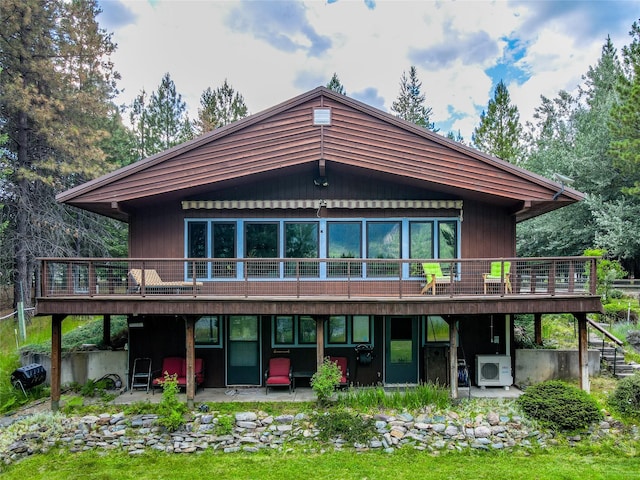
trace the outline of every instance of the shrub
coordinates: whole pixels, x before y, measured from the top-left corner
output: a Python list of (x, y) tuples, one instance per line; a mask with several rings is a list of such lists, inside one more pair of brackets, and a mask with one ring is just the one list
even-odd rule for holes
[(337, 410), (320, 414), (315, 417), (315, 425), (319, 432), (319, 439), (327, 441), (338, 437), (349, 443), (367, 443), (376, 433), (374, 419), (352, 414), (344, 410)]
[(579, 430), (602, 418), (602, 414), (595, 399), (585, 392), (576, 387), (560, 381), (553, 380), (541, 383), (530, 387), (519, 397), (517, 401), (527, 415), (552, 429), (568, 431)]
[(158, 409), (158, 423), (166, 428), (171, 432), (175, 431), (184, 424), (184, 416), (187, 411), (186, 405), (178, 400), (177, 396), (179, 391), (177, 380), (177, 375), (165, 373), (162, 397)]
[(233, 416), (229, 415), (221, 415), (217, 417), (217, 422), (215, 426), (215, 435), (229, 435), (233, 433), (234, 425), (235, 424)]
[(609, 398), (608, 403), (610, 407), (625, 416), (640, 419), (640, 373), (619, 380), (616, 388)]
[(317, 397), (318, 402), (321, 404), (325, 404), (333, 394), (335, 390), (339, 385), (342, 375), (341, 371), (337, 364), (331, 361), (326, 357), (323, 363), (318, 370), (313, 375), (310, 382), (312, 388)]

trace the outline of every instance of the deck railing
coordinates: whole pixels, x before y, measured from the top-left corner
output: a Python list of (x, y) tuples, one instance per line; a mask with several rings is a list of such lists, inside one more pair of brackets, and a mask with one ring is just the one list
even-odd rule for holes
[[(326, 259), (278, 258), (194, 258), (182, 259), (48, 258), (40, 259), (40, 279), (38, 295), (42, 297), (76, 296), (149, 297), (173, 295), (197, 297), (225, 296), (302, 297), (332, 296), (343, 297), (373, 297), (458, 296), (569, 295), (596, 295), (596, 257), (546, 257), (541, 258), (461, 259), (436, 260), (432, 259), (362, 259), (348, 258)], [(431, 273), (425, 274), (424, 263), (431, 264), (425, 270)]]

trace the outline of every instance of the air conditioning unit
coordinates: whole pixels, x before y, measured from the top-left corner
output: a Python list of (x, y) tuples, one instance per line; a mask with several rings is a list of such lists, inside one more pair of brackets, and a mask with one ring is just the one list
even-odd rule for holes
[(511, 373), (511, 357), (506, 355), (476, 355), (476, 381), (477, 385), (484, 389), (487, 386), (501, 386), (507, 389), (512, 385), (513, 381)]

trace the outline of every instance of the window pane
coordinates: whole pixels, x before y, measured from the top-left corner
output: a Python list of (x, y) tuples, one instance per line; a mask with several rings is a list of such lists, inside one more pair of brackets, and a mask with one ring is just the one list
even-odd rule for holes
[(289, 316), (280, 316), (276, 318), (275, 325), (276, 323), (275, 332), (275, 344), (294, 344), (293, 317)]
[(229, 341), (258, 341), (258, 320), (256, 316), (231, 316), (229, 319)]
[[(452, 221), (447, 222), (438, 222), (438, 258), (444, 259), (449, 258), (457, 258), (457, 223)], [(449, 275), (451, 269), (455, 270), (455, 264), (442, 263), (441, 268), (445, 275)]]
[(195, 343), (198, 345), (220, 345), (220, 319), (216, 316), (206, 316), (200, 318), (195, 325)]
[[(401, 230), (399, 222), (367, 223), (367, 258), (374, 259), (395, 259), (400, 258), (401, 242), (401, 238), (400, 234)], [(374, 277), (399, 276), (399, 263), (368, 262), (367, 276)]]
[(353, 317), (352, 343), (371, 343), (370, 328), (370, 320), (368, 316), (357, 315)]
[(442, 317), (438, 316), (427, 316), (426, 335), (426, 342), (444, 342), (449, 341), (449, 325)]
[(329, 326), (328, 343), (346, 343), (347, 341), (346, 316), (331, 316), (329, 319)]
[[(205, 258), (208, 256), (207, 247), (207, 222), (188, 222), (188, 251), (187, 256), (190, 258)], [(197, 277), (202, 278), (207, 277), (207, 266), (206, 262), (196, 262), (196, 273)], [(191, 267), (189, 267), (188, 277), (190, 278), (192, 275)]]
[[(361, 258), (361, 245), (362, 241), (361, 232), (361, 223), (331, 222), (328, 225), (328, 254), (329, 258)], [(362, 276), (362, 264), (359, 262), (328, 262), (327, 267), (327, 275), (331, 277), (358, 277)]]
[[(410, 242), (410, 258), (425, 259), (430, 259), (434, 258), (433, 227), (433, 222), (410, 222), (409, 228)], [(423, 276), (423, 271), (422, 266), (418, 263), (411, 264), (410, 276)]]
[[(214, 258), (236, 258), (236, 223), (214, 223), (212, 229), (212, 252)], [(213, 277), (230, 277), (232, 278), (236, 276), (236, 263), (227, 261), (216, 261), (213, 265)]]
[[(318, 237), (318, 224), (315, 222), (311, 223), (285, 223), (285, 257), (290, 258), (318, 258), (319, 254)], [(286, 276), (292, 276), (315, 277), (319, 276), (319, 266), (318, 262), (302, 262), (298, 265), (289, 261), (286, 265)]]
[(188, 222), (188, 258), (207, 258), (207, 222)]
[(311, 317), (305, 316), (299, 317), (299, 336), (298, 343), (303, 344), (315, 344), (317, 340), (316, 333), (316, 324), (315, 320)]
[(361, 223), (331, 222), (328, 225), (328, 248), (329, 258), (361, 258)]
[[(248, 223), (245, 228), (246, 246), (246, 258), (274, 258), (278, 257), (278, 224), (270, 223)], [(247, 262), (247, 275), (255, 277), (277, 277), (279, 274), (277, 262)]]
[(438, 235), (439, 247), (438, 258), (457, 258), (457, 223), (452, 221), (450, 222), (438, 222)]

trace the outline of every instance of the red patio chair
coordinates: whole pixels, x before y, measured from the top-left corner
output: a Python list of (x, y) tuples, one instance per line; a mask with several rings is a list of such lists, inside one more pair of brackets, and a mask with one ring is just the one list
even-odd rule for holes
[(288, 386), (290, 394), (292, 392), (293, 376), (290, 358), (279, 358), (271, 358), (269, 361), (269, 367), (265, 372), (265, 384), (266, 394), (268, 394), (269, 387), (280, 386)]
[(337, 364), (341, 371), (341, 377), (339, 387), (345, 387), (349, 385), (349, 379), (350, 375), (348, 367), (348, 361), (346, 357), (335, 357), (331, 356), (330, 361)]

